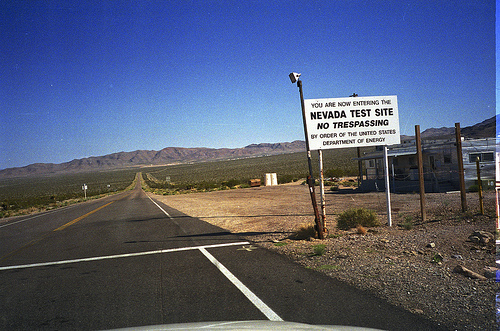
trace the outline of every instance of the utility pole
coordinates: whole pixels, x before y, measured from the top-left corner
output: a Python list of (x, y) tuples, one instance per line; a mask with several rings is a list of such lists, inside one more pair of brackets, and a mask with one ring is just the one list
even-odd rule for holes
[(299, 89), (303, 121), (304, 130), (306, 147), (307, 152), (309, 175), (307, 179), (308, 184), (315, 217), (316, 230), (318, 234), (318, 239), (324, 239), (325, 235), (324, 231), (323, 223), (320, 218), (314, 187), (314, 179), (313, 175), (311, 154), (307, 130), (305, 108), (304, 99), (303, 95), (302, 82), (300, 79), (300, 74), (296, 73), (290, 73), (289, 77), (292, 83), (296, 82)]

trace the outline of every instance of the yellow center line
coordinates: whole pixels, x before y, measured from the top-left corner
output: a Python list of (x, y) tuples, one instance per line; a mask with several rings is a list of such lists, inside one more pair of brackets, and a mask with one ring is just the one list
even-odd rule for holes
[(19, 248), (7, 254), (0, 257), (0, 261), (6, 260), (8, 258), (16, 254), (24, 249), (29, 247), (42, 240), (48, 236), (48, 234), (46, 234), (36, 239), (31, 240), (31, 241)]
[(63, 225), (59, 227), (52, 231), (59, 231), (64, 229), (87, 217), (88, 216), (106, 207), (114, 202), (115, 201), (112, 201), (102, 206), (83, 215)]
[(53, 230), (54, 231), (59, 231), (64, 229), (87, 217), (88, 216), (108, 206), (116, 201), (122, 200), (123, 199), (129, 196), (132, 192), (130, 192), (125, 195), (117, 200), (113, 201), (110, 202), (102, 206), (83, 215), (59, 227)]
[[(1, 256), (0, 257), (0, 261), (6, 260), (8, 258), (27, 248), (44, 239), (50, 234), (46, 233), (38, 238), (36, 238), (30, 241), (21, 247), (5, 255)], [(83, 215), (57, 228), (52, 231), (55, 231), (53, 232), (62, 230), (74, 224), (79, 221), (96, 212), (108, 206), (114, 202), (116, 201), (112, 201), (108, 203)]]

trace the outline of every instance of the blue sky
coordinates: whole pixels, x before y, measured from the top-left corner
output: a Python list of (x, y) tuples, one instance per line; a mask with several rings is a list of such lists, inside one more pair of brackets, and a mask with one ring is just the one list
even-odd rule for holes
[(398, 95), (401, 134), (414, 134), (414, 125), (419, 124), (422, 131), (431, 127), (453, 126), (457, 121), (465, 128), (495, 115), (495, 1), (346, 1), (57, 1), (1, 1), (0, 10), (0, 169), (40, 162), (60, 163), (79, 158), (140, 149), (157, 150), (167, 147), (242, 147), (251, 143), (292, 141), (304, 138), (298, 88), (289, 81), (288, 73), (301, 72), (305, 98), (325, 98), (346, 97), (355, 92), (360, 96)]

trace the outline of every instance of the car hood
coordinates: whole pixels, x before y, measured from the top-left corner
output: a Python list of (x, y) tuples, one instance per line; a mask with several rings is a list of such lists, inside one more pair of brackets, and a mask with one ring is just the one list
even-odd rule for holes
[(350, 326), (339, 326), (313, 325), (291, 322), (281, 322), (261, 320), (255, 321), (238, 321), (216, 322), (207, 322), (185, 323), (178, 324), (158, 325), (117, 329), (115, 330), (126, 330), (155, 331), (186, 330), (222, 330), (226, 331), (241, 330), (302, 330), (306, 331), (317, 330), (340, 331), (381, 331), (378, 329)]

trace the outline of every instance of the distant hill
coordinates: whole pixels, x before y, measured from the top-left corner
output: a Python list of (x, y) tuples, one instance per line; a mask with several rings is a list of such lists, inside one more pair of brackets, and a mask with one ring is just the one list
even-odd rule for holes
[(496, 137), (496, 128), (497, 116), (493, 117), (475, 125), (461, 129), (461, 133), (463, 137), (470, 138), (487, 138)]
[[(496, 136), (496, 116), (493, 117), (482, 122), (468, 127), (461, 128), (461, 136), (465, 138), (491, 138)], [(428, 129), (422, 132), (421, 135), (422, 139), (426, 139), (438, 137), (443, 137), (448, 136), (455, 137), (455, 127), (443, 127), (438, 129), (432, 128)]]
[(47, 163), (37, 163), (22, 167), (0, 170), (0, 178), (5, 178), (68, 172), (83, 172), (116, 169), (139, 166), (161, 165), (218, 160), (223, 160), (298, 152), (305, 151), (305, 141), (295, 141), (293, 142), (252, 144), (242, 148), (229, 149), (195, 148), (168, 147), (159, 151), (149, 150), (139, 150), (131, 152), (120, 152), (102, 156), (77, 159), (67, 162), (59, 164)]
[[(480, 123), (467, 127), (461, 127), (461, 136), (465, 138), (474, 139), (487, 138), (491, 138), (496, 137), (496, 116), (495, 116)], [(431, 128), (424, 130), (421, 134), (421, 138), (426, 140), (439, 138), (442, 139), (455, 138), (455, 127), (442, 127), (440, 128)], [(414, 136), (402, 136), (402, 139), (414, 138)]]
[[(160, 151), (148, 150), (141, 150), (130, 152), (120, 152), (102, 156), (77, 159), (60, 164), (46, 163), (37, 163), (23, 167), (0, 170), (0, 178), (6, 178), (67, 172), (84, 172), (125, 168), (130, 167), (173, 164), (242, 158), (300, 152), (305, 151), (305, 141), (296, 141), (292, 142), (251, 144), (242, 148), (228, 149), (166, 147)], [(496, 136), (496, 116), (472, 126), (461, 128), (461, 135), (466, 138), (483, 138)], [(454, 138), (454, 128), (442, 128), (430, 128), (421, 133), (422, 139), (441, 138)]]

